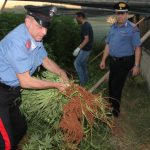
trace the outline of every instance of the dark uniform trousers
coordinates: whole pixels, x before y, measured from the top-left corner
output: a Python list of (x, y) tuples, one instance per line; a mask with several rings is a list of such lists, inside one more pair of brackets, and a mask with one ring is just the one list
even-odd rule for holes
[(109, 91), (110, 101), (112, 105), (113, 110), (113, 114), (114, 116), (118, 116), (120, 112), (120, 110), (121, 96), (123, 87), (129, 72), (132, 68), (134, 64), (134, 56), (128, 56), (126, 57), (110, 57), (110, 67), (109, 84)]
[(19, 108), (21, 101), (20, 87), (14, 88), (12, 88), (8, 86), (1, 83), (0, 84), (0, 150), (16, 150), (17, 146), (17, 145), (22, 138), (25, 134), (27, 129), (27, 124), (25, 118), (21, 113), (19, 109)]

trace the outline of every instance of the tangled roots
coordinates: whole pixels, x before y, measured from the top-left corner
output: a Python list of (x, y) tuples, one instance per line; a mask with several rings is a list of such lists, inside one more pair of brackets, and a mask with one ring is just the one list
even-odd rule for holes
[(72, 86), (67, 89), (66, 90), (65, 95), (70, 98), (70, 102), (65, 105), (64, 104), (63, 112), (63, 116), (60, 122), (60, 128), (62, 129), (65, 139), (65, 141), (70, 142), (80, 143), (80, 142), (83, 138), (84, 135), (82, 127), (82, 121), (84, 116), (87, 120), (90, 126), (92, 126), (94, 121), (94, 116), (93, 114), (97, 112), (97, 104), (95, 100), (96, 96), (95, 96), (84, 89), (84, 88), (74, 84)]

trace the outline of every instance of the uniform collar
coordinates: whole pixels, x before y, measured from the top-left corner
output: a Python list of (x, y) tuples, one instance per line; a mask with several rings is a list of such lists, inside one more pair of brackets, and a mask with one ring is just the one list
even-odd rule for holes
[(28, 30), (25, 24), (24, 25), (25, 29), (28, 36), (28, 39), (26, 39), (31, 41), (31, 49), (33, 49), (33, 50), (38, 47), (41, 47), (42, 46), (42, 42), (37, 42), (33, 39)]
[(117, 21), (114, 25), (115, 28), (122, 27), (127, 27), (129, 22), (130, 21), (126, 20), (125, 23), (120, 26), (118, 26)]

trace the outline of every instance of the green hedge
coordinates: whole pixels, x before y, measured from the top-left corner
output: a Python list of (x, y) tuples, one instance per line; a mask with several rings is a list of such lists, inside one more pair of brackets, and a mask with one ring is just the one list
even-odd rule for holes
[(73, 66), (73, 59), (74, 59), (72, 55), (73, 50), (79, 45), (80, 35), (79, 31), (79, 27), (72, 16), (57, 16), (52, 22), (49, 28), (48, 33), (46, 37), (45, 42), (49, 44), (53, 51), (54, 56), (56, 56), (56, 60), (61, 66), (69, 68), (72, 66)]
[(6, 13), (1, 13), (0, 16), (0, 41), (3, 37), (4, 38), (5, 35), (21, 23), (24, 22), (24, 15), (22, 14)]

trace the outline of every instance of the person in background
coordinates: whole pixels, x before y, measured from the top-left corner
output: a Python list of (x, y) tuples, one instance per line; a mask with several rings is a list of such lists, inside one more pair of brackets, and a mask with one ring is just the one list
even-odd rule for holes
[[(25, 134), (27, 129), (27, 124), (25, 118), (21, 113), (19, 109), (20, 103), (21, 103), (20, 98), (20, 88), (31, 89), (43, 89), (56, 88), (61, 92), (65, 90), (68, 86), (68, 78), (64, 70), (59, 67), (54, 61), (48, 58), (47, 53), (43, 45), (42, 40), (45, 35), (46, 35), (49, 24), (55, 12), (51, 7), (47, 6), (43, 6), (43, 7), (27, 5), (25, 8), (27, 10), (27, 14), (25, 18), (25, 23), (18, 26), (4, 37), (0, 42), (0, 150), (13, 150), (17, 149), (17, 146), (19, 142)], [(62, 78), (62, 82), (53, 82), (46, 80), (41, 80), (31, 76), (35, 71), (41, 64), (45, 69), (58, 75)]]
[(110, 57), (110, 61), (109, 88), (109, 93), (110, 101), (112, 105), (112, 113), (114, 117), (118, 117), (120, 113), (120, 107), (122, 90), (127, 77), (129, 71), (132, 71), (132, 75), (135, 76), (139, 74), (140, 70), (141, 50), (141, 46), (140, 48), (141, 43), (140, 38), (140, 33), (138, 28), (132, 22), (128, 21), (128, 4), (123, 2), (118, 2), (120, 3), (116, 3), (114, 7), (117, 21), (112, 25), (107, 38), (106, 40), (106, 44), (103, 56), (101, 61), (100, 66), (101, 69), (105, 69), (106, 65), (106, 60), (109, 55)]
[(93, 39), (93, 30), (91, 24), (88, 22), (87, 22), (85, 14), (82, 12), (77, 12), (76, 15), (76, 20), (78, 24), (81, 24), (81, 42), (79, 46), (74, 50), (73, 55), (73, 56), (77, 57), (76, 58), (74, 62), (74, 65), (78, 75), (81, 86), (82, 85), (86, 84), (88, 80), (88, 72), (87, 65), (88, 59), (92, 51)]

